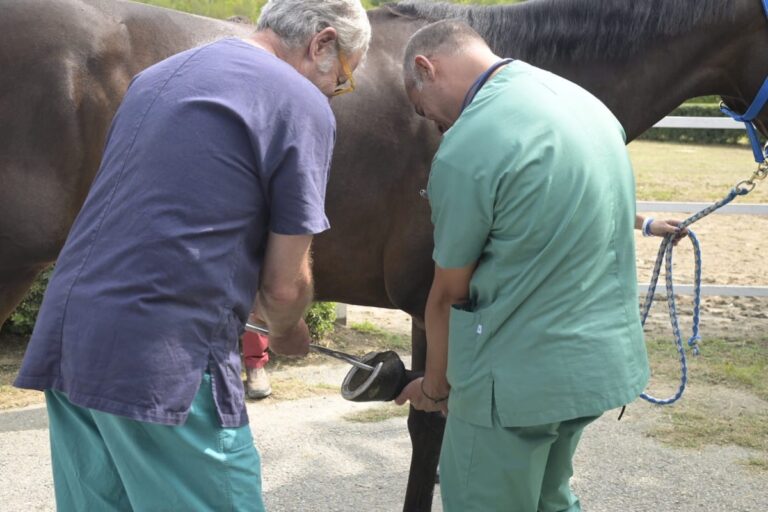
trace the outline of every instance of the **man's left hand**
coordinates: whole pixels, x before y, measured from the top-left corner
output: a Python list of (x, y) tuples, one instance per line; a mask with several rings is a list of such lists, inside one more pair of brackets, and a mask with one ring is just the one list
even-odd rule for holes
[(417, 378), (408, 384), (401, 393), (395, 400), (396, 405), (403, 405), (409, 400), (412, 407), (418, 410), (428, 412), (443, 412), (446, 416), (448, 412), (447, 404), (447, 400), (436, 402), (426, 397), (422, 390), (422, 384), (423, 378)]

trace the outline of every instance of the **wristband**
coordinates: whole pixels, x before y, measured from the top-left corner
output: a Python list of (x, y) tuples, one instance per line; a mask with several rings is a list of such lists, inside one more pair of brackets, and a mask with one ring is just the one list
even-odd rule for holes
[(440, 398), (435, 398), (428, 395), (424, 389), (424, 381), (422, 377), (421, 386), (420, 384), (422, 393), (426, 398), (430, 400), (435, 404), (437, 404), (447, 400), (448, 398), (448, 394), (444, 397)]
[(649, 237), (653, 236), (653, 235), (650, 230), (651, 223), (655, 220), (651, 217), (649, 217), (644, 220), (642, 227), (642, 233), (644, 237)]

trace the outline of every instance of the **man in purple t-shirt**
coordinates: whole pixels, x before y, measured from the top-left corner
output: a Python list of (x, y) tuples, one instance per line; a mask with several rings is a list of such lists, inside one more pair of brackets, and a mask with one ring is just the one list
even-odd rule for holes
[(312, 236), (330, 227), (324, 212), (325, 192), (335, 135), (335, 121), (327, 99), (354, 88), (352, 73), (367, 51), (371, 28), (359, 0), (272, 0), (263, 8), (257, 31), (249, 40), (224, 39), (177, 54), (136, 75), (114, 119), (98, 175), (58, 259), (16, 385), (45, 391), (49, 415), (55, 488), (58, 510), (262, 510), (260, 461), (248, 427), (237, 340), (250, 313), (267, 324), (272, 350), (290, 355), (305, 355), (310, 338), (302, 315), (313, 297), (309, 253)]

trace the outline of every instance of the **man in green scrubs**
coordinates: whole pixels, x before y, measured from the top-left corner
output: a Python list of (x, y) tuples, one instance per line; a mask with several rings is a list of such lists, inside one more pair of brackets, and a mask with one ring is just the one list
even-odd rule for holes
[(635, 218), (634, 180), (621, 125), (601, 101), (572, 82), (519, 61), (499, 59), (468, 25), (451, 19), (426, 26), (414, 35), (407, 47), (404, 68), (406, 89), (417, 113), (435, 122), (445, 136), (432, 164), (428, 192), (434, 226), (435, 275), (426, 310), (428, 350), (425, 378), (412, 382), (398, 398), (398, 404), (409, 400), (417, 409), (449, 411), (440, 462), (442, 501), (446, 512), (554, 512), (582, 510), (571, 490), (572, 458), (584, 427), (605, 411), (632, 402), (644, 389), (650, 375), (638, 310), (633, 226)]

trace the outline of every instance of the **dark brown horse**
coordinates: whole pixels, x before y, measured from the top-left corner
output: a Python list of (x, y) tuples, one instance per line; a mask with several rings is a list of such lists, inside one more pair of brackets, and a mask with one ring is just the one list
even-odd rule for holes
[[(424, 368), (423, 310), (432, 275), (431, 238), (428, 205), (417, 193), (426, 184), (430, 159), (440, 139), (436, 129), (413, 114), (400, 84), (401, 53), (409, 35), (429, 20), (459, 16), (471, 22), (500, 55), (518, 57), (574, 80), (603, 100), (621, 120), (630, 141), (690, 96), (721, 94), (736, 111), (743, 111), (768, 73), (768, 23), (758, 0), (533, 0), (522, 5), (484, 8), (423, 5), (404, 5), (372, 11), (373, 41), (367, 64), (359, 72), (359, 92), (333, 100), (338, 122), (338, 141), (326, 207), (334, 229), (316, 239), (315, 274), (318, 299), (401, 309), (413, 315), (414, 368)], [(54, 261), (97, 170), (107, 127), (133, 74), (168, 55), (223, 35), (247, 35), (251, 28), (132, 3), (107, 0), (3, 0), (0, 10), (0, 320), (5, 319), (41, 268)], [(443, 422), (439, 416), (412, 412), (408, 422), (414, 448), (405, 511), (429, 511)], [(768, 117), (764, 112), (757, 124), (765, 135)]]

